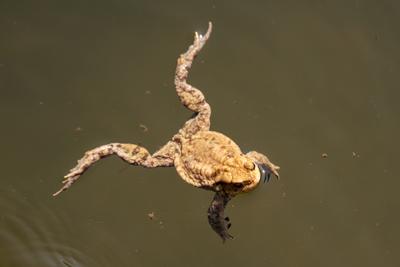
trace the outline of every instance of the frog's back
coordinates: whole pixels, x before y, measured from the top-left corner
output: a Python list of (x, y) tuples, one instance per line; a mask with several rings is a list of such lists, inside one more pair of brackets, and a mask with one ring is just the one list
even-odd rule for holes
[(256, 168), (253, 162), (243, 155), (238, 145), (228, 137), (220, 133), (211, 131), (200, 131), (187, 140), (183, 140), (181, 144), (181, 154), (177, 160), (177, 171), (186, 181), (196, 186), (212, 186), (219, 182), (228, 184), (233, 183), (238, 184), (245, 183), (251, 178), (249, 173)]

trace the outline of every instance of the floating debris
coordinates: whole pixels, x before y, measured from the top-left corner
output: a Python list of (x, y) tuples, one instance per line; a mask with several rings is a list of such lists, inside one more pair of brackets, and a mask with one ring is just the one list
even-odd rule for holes
[(69, 261), (63, 260), (60, 261), (62, 262), (64, 266), (71, 267), (73, 266), (73, 264), (68, 262)]
[(142, 124), (139, 125), (139, 126), (142, 130), (143, 132), (147, 132), (148, 131), (148, 127), (146, 125)]
[(153, 212), (148, 213), (147, 215), (150, 220), (154, 220), (155, 218), (155, 213)]

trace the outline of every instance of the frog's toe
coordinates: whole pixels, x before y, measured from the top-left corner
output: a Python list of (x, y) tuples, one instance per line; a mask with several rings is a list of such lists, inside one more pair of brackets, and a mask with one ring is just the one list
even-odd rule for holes
[(58, 195), (69, 188), (80, 176), (81, 175), (78, 175), (74, 176), (66, 178), (62, 181), (63, 185), (60, 190), (59, 190), (53, 194), (53, 196), (57, 196)]

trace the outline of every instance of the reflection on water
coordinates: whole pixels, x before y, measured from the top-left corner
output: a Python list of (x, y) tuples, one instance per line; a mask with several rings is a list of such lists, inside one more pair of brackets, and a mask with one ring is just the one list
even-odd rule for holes
[[(0, 113), (1, 129), (0, 148), (0, 266), (329, 266), (399, 266), (399, 181), (397, 172), (400, 129), (399, 80), (400, 59), (399, 4), (394, 1), (235, 1), (81, 1), (76, 3), (55, 1), (23, 1), (0, 1)], [(211, 128), (231, 136), (245, 151), (255, 149), (268, 155), (282, 168), (280, 182), (273, 181), (250, 194), (237, 197), (227, 211), (233, 223), (231, 231), (236, 238), (223, 246), (207, 224), (206, 210), (213, 193), (195, 189), (181, 181), (173, 169), (144, 169), (127, 166), (117, 159), (106, 159), (88, 171), (76, 185), (58, 199), (49, 197), (59, 187), (61, 178), (88, 149), (110, 142), (129, 142), (141, 144), (152, 151), (165, 143), (190, 115), (178, 102), (173, 86), (173, 74), (177, 57), (191, 43), (194, 30), (204, 31), (210, 19), (214, 24), (213, 35), (193, 67), (190, 78), (192, 84), (202, 89), (213, 109)], [(157, 220), (149, 220), (147, 213), (155, 213)]]

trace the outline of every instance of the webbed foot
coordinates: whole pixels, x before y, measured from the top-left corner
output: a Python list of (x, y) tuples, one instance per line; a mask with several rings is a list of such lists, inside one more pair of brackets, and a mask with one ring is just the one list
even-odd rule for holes
[(279, 171), (279, 166), (274, 165), (271, 163), (270, 165), (262, 164), (257, 164), (260, 171), (261, 175), (260, 179), (264, 181), (264, 183), (269, 181), (271, 177), (271, 173), (272, 174), (278, 179), (279, 179), (279, 175), (277, 171), (278, 169)]

